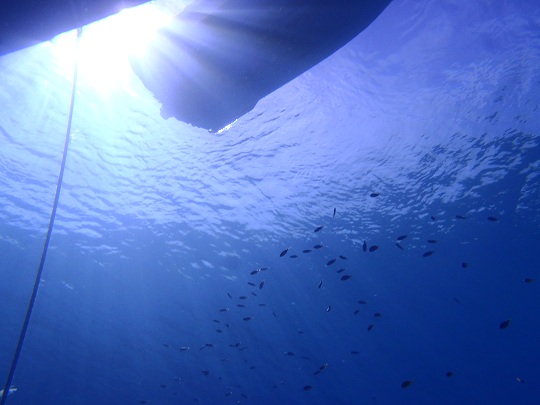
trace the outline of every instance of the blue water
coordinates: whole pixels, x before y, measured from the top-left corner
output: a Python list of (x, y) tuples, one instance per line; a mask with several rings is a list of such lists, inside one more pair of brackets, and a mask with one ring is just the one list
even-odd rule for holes
[[(337, 53), (265, 99), (220, 136), (159, 115), (160, 105), (132, 74), (124, 84), (106, 91), (85, 80), (83, 65), (77, 94), (67, 166), (54, 229), (38, 297), (14, 381), (18, 391), (9, 397), (8, 404), (480, 404), (537, 404), (540, 397), (540, 181), (540, 9), (530, 1), (394, 1), (369, 28)], [(10, 365), (45, 238), (61, 158), (72, 79), (57, 62), (52, 44), (44, 44), (0, 58), (0, 320), (0, 371), (2, 386)], [(363, 241), (379, 250), (363, 252)]]

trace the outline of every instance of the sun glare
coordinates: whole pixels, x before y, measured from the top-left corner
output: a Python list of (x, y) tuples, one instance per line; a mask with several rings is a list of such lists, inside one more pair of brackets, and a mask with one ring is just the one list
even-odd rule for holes
[[(79, 71), (79, 78), (97, 88), (104, 90), (126, 85), (131, 73), (131, 68), (129, 64), (129, 55), (143, 56), (149, 42), (160, 28), (169, 22), (174, 16), (159, 9), (152, 3), (147, 3), (140, 6), (123, 10), (117, 14), (83, 27), (82, 35), (80, 39), (78, 55)], [(64, 70), (67, 77), (72, 74), (75, 57), (75, 46), (76, 30), (59, 35), (52, 40), (53, 50), (60, 68)]]

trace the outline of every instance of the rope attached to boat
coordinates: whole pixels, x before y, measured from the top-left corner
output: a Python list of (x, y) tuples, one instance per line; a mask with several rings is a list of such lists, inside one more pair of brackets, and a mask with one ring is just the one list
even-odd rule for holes
[(54, 223), (62, 184), (69, 143), (74, 106), (78, 73), (78, 53), (79, 43), (82, 32), (82, 27), (77, 29), (73, 82), (70, 107), (66, 132), (62, 161), (58, 178), (56, 192), (46, 237), (39, 266), (34, 283), (32, 294), (29, 301), (24, 322), (22, 327), (17, 345), (11, 364), (8, 376), (3, 389), (4, 394), (0, 400), (0, 405), (4, 405), (6, 403), (21, 352), (23, 347), (24, 341), (37, 295), (41, 279), (48, 249)]

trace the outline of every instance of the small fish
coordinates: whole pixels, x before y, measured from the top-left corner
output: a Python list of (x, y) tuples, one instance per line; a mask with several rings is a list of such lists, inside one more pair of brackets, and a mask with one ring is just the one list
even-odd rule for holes
[(426, 241), (429, 243), (432, 244), (438, 243), (438, 241), (433, 239), (430, 239)]
[(403, 382), (402, 381), (401, 387), (404, 388), (404, 389), (409, 387), (412, 383), (412, 381), (411, 380), (407, 380)]
[(264, 303), (259, 303), (259, 306), (264, 307), (262, 306), (266, 306), (266, 304)]
[(466, 219), (466, 217), (461, 215), (456, 215), (455, 217), (458, 219)]
[(336, 261), (336, 259), (332, 259), (328, 261), (326, 265), (329, 266), (335, 263)]
[(232, 297), (230, 293), (227, 293), (228, 296), (231, 300), (232, 298)]
[(248, 285), (252, 286), (256, 286), (256, 284), (252, 282), (247, 282)]
[(348, 260), (348, 258), (342, 255), (340, 255), (339, 258), (343, 260)]
[(304, 331), (300, 329), (298, 329), (297, 332), (299, 334), (304, 334)]
[(525, 278), (524, 281), (526, 283), (533, 283), (535, 280), (531, 278)]
[(252, 320), (254, 318), (251, 316), (246, 316), (248, 317), (244, 317), (243, 320), (246, 321)]
[(295, 353), (290, 351), (283, 353), (284, 355), (291, 356), (295, 356)]
[(396, 240), (401, 241), (407, 238), (407, 235), (401, 235), (396, 238), (398, 239)]
[(357, 351), (351, 351), (352, 356), (353, 355), (356, 355), (360, 353)]
[(383, 315), (380, 313), (374, 313), (374, 317), (380, 317)]
[(404, 250), (404, 249), (401, 245), (400, 243), (395, 243), (395, 244), (400, 250)]
[(524, 384), (525, 382), (522, 378), (518, 377), (515, 378), (517, 382)]
[(371, 324), (367, 327), (367, 331), (371, 331), (373, 329), (374, 325), (375, 324)]
[(358, 302), (357, 300), (358, 304), (367, 304), (367, 302), (363, 300), (358, 300)]
[(346, 281), (350, 279), (351, 279), (352, 276), (350, 275), (345, 275), (341, 276), (341, 281)]
[(369, 252), (373, 252), (376, 251), (379, 247), (377, 245), (373, 245), (369, 248)]
[(240, 301), (241, 300), (244, 300), (248, 298), (245, 296), (239, 296)]
[(318, 244), (316, 246), (315, 244), (313, 248), (315, 249), (319, 249), (323, 247), (322, 245)]
[(280, 254), (280, 258), (281, 257), (285, 256), (290, 248), (288, 248), (284, 249)]
[(321, 365), (317, 371), (312, 374), (318, 374), (322, 371), (326, 369), (328, 367), (328, 363), (324, 363), (326, 364)]
[(207, 348), (211, 348), (215, 347), (215, 345), (211, 343), (207, 343), (203, 345), (198, 349), (200, 350), (204, 350), (202, 349), (209, 347)]
[(321, 280), (318, 285), (319, 290), (322, 286), (323, 282), (323, 281), (324, 280)]
[(243, 308), (247, 306), (243, 304), (237, 304), (237, 307)]
[(259, 289), (262, 289), (264, 287), (265, 281), (264, 280), (260, 282), (259, 285)]
[(334, 208), (333, 211), (333, 219), (335, 217), (336, 213), (336, 208)]
[(314, 231), (316, 233), (320, 231), (325, 227), (323, 226), (319, 226), (315, 228)]
[(463, 268), (467, 268), (468, 267), (468, 263), (466, 262), (462, 262), (461, 267)]
[(303, 388), (304, 391), (308, 391), (312, 390), (313, 387), (310, 385), (305, 385)]
[(297, 256), (299, 255), (294, 254), (296, 255), (292, 255), (289, 257), (294, 259), (299, 257)]
[(220, 329), (216, 329), (216, 332), (218, 333), (222, 333), (224, 332)]
[(164, 343), (163, 346), (167, 348), (169, 347), (169, 344)]
[(306, 249), (301, 252), (305, 253), (309, 253), (313, 251), (310, 249)]
[(377, 192), (374, 192), (370, 194), (370, 197), (374, 198), (379, 196), (381, 194)]
[(160, 387), (163, 388), (167, 388), (167, 385), (165, 384), (160, 384)]
[(183, 346), (182, 348), (181, 346), (179, 350), (182, 351), (186, 351), (190, 349), (191, 348), (187, 346)]
[(259, 273), (260, 269), (257, 269), (252, 271), (251, 270), (250, 275), (254, 275), (258, 273)]
[(346, 270), (345, 268), (343, 268), (339, 269), (336, 273), (338, 273), (338, 274)]
[(453, 299), (456, 303), (461, 304), (461, 301), (455, 297)]
[(326, 308), (326, 312), (330, 312), (332, 307), (330, 306), (332, 305), (328, 305), (327, 310)]
[(449, 371), (445, 373), (446, 377), (451, 377), (455, 374), (453, 373), (455, 372)]
[(276, 317), (277, 317), (277, 316), (275, 312), (272, 312), (273, 316)]
[(251, 292), (251, 295), (256, 296), (257, 296), (257, 294), (253, 292)]
[(423, 257), (427, 257), (431, 256), (434, 252), (435, 251), (426, 251), (423, 255)]
[(363, 243), (362, 248), (365, 253), (367, 250), (367, 243), (364, 239)]
[(221, 323), (221, 321), (216, 319), (214, 319), (213, 322), (216, 323)]
[(436, 217), (435, 216), (431, 216), (431, 220), (434, 221), (436, 221)]
[(201, 371), (203, 375), (208, 376), (209, 375), (209, 371), (207, 370), (203, 370)]
[(222, 312), (226, 312), (229, 311), (229, 308), (222, 308), (218, 311)]
[(498, 220), (497, 218), (493, 216), (489, 216), (488, 218), (487, 216), (487, 220), (495, 222), (495, 221), (499, 221)]
[(357, 309), (357, 310), (354, 311), (354, 315), (356, 315), (361, 311)]
[(262, 267), (258, 270), (263, 271), (264, 271), (268, 270), (268, 267)]
[(511, 319), (508, 319), (500, 323), (499, 327), (501, 330), (507, 328), (509, 325), (511, 321)]

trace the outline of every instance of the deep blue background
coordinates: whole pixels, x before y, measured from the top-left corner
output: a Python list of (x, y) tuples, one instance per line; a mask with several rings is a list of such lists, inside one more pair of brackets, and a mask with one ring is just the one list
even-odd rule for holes
[[(130, 72), (108, 91), (90, 81), (90, 68), (82, 65), (66, 172), (53, 235), (38, 298), (14, 382), (18, 389), (8, 404), (165, 404), (221, 404), (502, 403), (537, 404), (540, 397), (540, 261), (539, 257), (540, 191), (539, 183), (540, 11), (530, 2), (481, 1), (395, 2), (361, 35), (327, 60), (267, 97), (223, 134), (215, 135), (159, 115), (159, 105)], [(0, 318), (0, 375), (7, 375), (45, 237), (62, 150), (71, 87), (70, 70), (60, 64), (55, 41), (0, 58)], [(397, 236), (406, 234), (402, 251), (395, 246)], [(380, 249), (363, 253), (363, 241)], [(328, 267), (326, 262), (341, 255), (347, 256)], [(509, 327), (501, 331), (498, 324), (511, 318)], [(323, 249), (301, 253), (319, 243)], [(269, 269), (250, 276), (260, 266)]]

